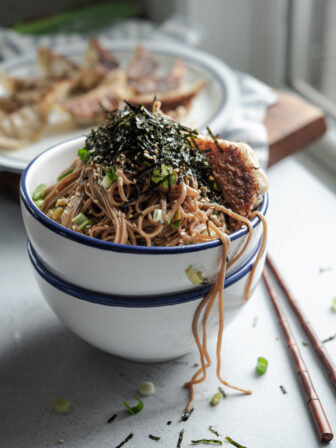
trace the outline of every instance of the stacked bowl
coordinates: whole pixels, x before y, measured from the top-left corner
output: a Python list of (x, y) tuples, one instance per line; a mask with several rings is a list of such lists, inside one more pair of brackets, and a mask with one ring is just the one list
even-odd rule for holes
[[(60, 144), (46, 151), (33, 160), (22, 175), (20, 189), (21, 205), (24, 222), (29, 239), (28, 251), (38, 285), (47, 302), (59, 318), (75, 333), (88, 342), (106, 351), (132, 360), (152, 362), (170, 360), (196, 349), (191, 328), (194, 313), (198, 305), (210, 289), (210, 285), (193, 286), (186, 272), (190, 265), (212, 283), (218, 274), (222, 252), (222, 246), (219, 240), (193, 245), (170, 247), (148, 247), (117, 244), (92, 238), (66, 228), (53, 221), (38, 209), (32, 198), (32, 193), (38, 184), (52, 185), (55, 181), (57, 174), (69, 166), (76, 156), (78, 150), (84, 146), (84, 136)], [(242, 257), (227, 270), (225, 281), (224, 304), (225, 327), (231, 322), (244, 305), (244, 289), (260, 247), (262, 235), (262, 222), (256, 217), (251, 220), (254, 230), (249, 245)], [(230, 260), (243, 246), (247, 237), (247, 228), (243, 227), (230, 235), (231, 245), (228, 256)], [(208, 338), (217, 334), (218, 320), (218, 307), (214, 307), (207, 324)], [(265, 250), (253, 278), (251, 295), (260, 278), (264, 262)], [(258, 210), (265, 216), (268, 205), (268, 197), (266, 193)]]

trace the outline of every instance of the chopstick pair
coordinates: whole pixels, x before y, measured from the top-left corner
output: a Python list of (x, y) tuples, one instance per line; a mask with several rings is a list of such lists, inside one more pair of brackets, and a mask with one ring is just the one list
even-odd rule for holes
[[(330, 442), (333, 438), (333, 433), (322, 405), (311, 380), (310, 376), (288, 322), (283, 311), (274, 289), (267, 267), (265, 265), (263, 273), (263, 279), (270, 297), (286, 340), (288, 344), (288, 348), (297, 370), (297, 374), (304, 392), (310, 412), (321, 442)], [(278, 283), (283, 291), (288, 302), (298, 318), (303, 328), (310, 340), (314, 349), (327, 372), (335, 389), (336, 389), (336, 368), (334, 364), (320, 339), (319, 339), (312, 326), (305, 316), (299, 305), (290, 292), (284, 280), (279, 273), (270, 257), (267, 254), (266, 261), (272, 271)]]

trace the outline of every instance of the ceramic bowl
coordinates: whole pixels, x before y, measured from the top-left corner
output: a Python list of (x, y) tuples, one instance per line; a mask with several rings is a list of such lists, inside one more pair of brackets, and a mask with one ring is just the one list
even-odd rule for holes
[[(103, 293), (126, 295), (163, 294), (176, 293), (190, 289), (192, 284), (184, 271), (191, 265), (212, 283), (218, 274), (222, 253), (222, 246), (219, 240), (198, 244), (175, 247), (147, 247), (118, 244), (95, 239), (81, 234), (57, 224), (38, 209), (30, 197), (37, 185), (44, 183), (49, 186), (54, 183), (58, 174), (71, 163), (77, 154), (78, 149), (84, 146), (85, 136), (67, 141), (47, 150), (32, 161), (21, 177), (20, 193), (23, 218), (27, 233), (42, 262), (51, 272), (65, 280), (87, 289)], [(252, 221), (254, 231), (248, 248), (243, 255), (228, 271), (229, 274), (246, 262), (258, 243), (262, 230), (262, 224), (256, 216)], [(230, 235), (231, 243), (229, 254), (229, 260), (240, 250), (247, 238), (247, 229), (243, 228)], [(259, 209), (264, 216), (268, 206), (268, 197), (266, 193)]]
[[(149, 362), (156, 362), (169, 360), (183, 355), (196, 349), (191, 327), (193, 316), (197, 306), (209, 290), (210, 286), (198, 288), (185, 293), (170, 295), (162, 295), (138, 297), (111, 295), (107, 295), (86, 290), (64, 281), (50, 272), (43, 264), (29, 242), (28, 248), (29, 256), (33, 266), (37, 282), (44, 297), (57, 316), (77, 335), (94, 346), (118, 356), (136, 361)], [(255, 261), (260, 242), (256, 249), (246, 262), (234, 272), (225, 277), (224, 306), (225, 328), (229, 325), (248, 302), (244, 301), (244, 290), (250, 272)], [(215, 305), (207, 323), (207, 333), (209, 341), (216, 336), (218, 329), (218, 309)], [(265, 259), (265, 250), (256, 270), (252, 283), (251, 294), (252, 294), (261, 275)]]

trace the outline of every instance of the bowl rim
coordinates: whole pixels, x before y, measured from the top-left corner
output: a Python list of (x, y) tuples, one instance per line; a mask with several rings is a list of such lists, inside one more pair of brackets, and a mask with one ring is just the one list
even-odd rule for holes
[[(134, 308), (142, 308), (166, 306), (182, 304), (202, 298), (208, 293), (213, 284), (207, 285), (183, 292), (175, 294), (165, 294), (157, 296), (125, 296), (100, 293), (77, 286), (62, 279), (48, 270), (38, 256), (30, 240), (28, 239), (27, 247), (30, 260), (35, 270), (47, 283), (66, 294), (78, 299), (97, 304), (115, 307)], [(227, 288), (241, 279), (251, 271), (261, 245), (262, 235), (255, 250), (245, 263), (235, 271), (227, 275), (226, 274), (224, 287)]]
[[(41, 157), (45, 157), (47, 153), (71, 142), (75, 145), (77, 141), (81, 141), (87, 137), (81, 136), (72, 138), (52, 146), (44, 151), (32, 160), (22, 174), (20, 181), (20, 197), (27, 211), (41, 224), (57, 234), (78, 243), (100, 249), (115, 252), (138, 254), (174, 254), (200, 251), (216, 247), (221, 245), (221, 241), (217, 239), (207, 242), (181, 246), (171, 246), (167, 247), (161, 246), (136, 246), (105, 241), (101, 240), (78, 233), (57, 223), (47, 216), (36, 206), (27, 190), (26, 183), (27, 176), (31, 168)], [(247, 234), (248, 228), (245, 226), (229, 235), (231, 242)], [(262, 202), (257, 209), (265, 216), (268, 208), (268, 193), (264, 193)], [(250, 221), (254, 229), (259, 224), (260, 218), (256, 216)]]

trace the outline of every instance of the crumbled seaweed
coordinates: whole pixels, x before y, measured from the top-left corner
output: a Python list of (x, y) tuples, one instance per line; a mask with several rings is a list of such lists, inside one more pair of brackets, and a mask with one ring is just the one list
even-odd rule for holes
[(226, 440), (233, 445), (238, 448), (246, 448), (246, 447), (235, 441), (228, 436), (226, 436), (225, 439)]
[(170, 425), (172, 424), (172, 421), (166, 421), (168, 422), (165, 424)]
[(319, 272), (320, 274), (328, 271), (332, 270), (332, 267), (331, 266), (327, 266), (325, 267), (321, 267), (319, 268)]
[(217, 436), (218, 438), (220, 435), (217, 430), (216, 430), (211, 426), (208, 427), (208, 428), (210, 432), (211, 432)]
[(148, 437), (153, 440), (158, 441), (162, 438), (159, 437), (151, 434), (150, 433)]
[(326, 343), (331, 341), (335, 339), (336, 338), (336, 334), (333, 335), (321, 341), (322, 343)]
[[(155, 111), (149, 112), (143, 105), (135, 106), (127, 103), (125, 109), (120, 109), (108, 114), (106, 124), (90, 132), (86, 139), (85, 146), (89, 153), (88, 163), (103, 164), (111, 166), (120, 165), (132, 178), (136, 178), (140, 189), (144, 186), (146, 178), (150, 173), (153, 177), (154, 171), (162, 173), (162, 165), (176, 171), (176, 184), (192, 177), (197, 180), (199, 187), (206, 187), (204, 197), (216, 202), (222, 203), (220, 191), (216, 191), (211, 168), (203, 151), (199, 151), (195, 139), (199, 133)], [(172, 181), (171, 175), (166, 179), (162, 179), (162, 183), (167, 180), (169, 186)]]
[(223, 445), (223, 444), (221, 440), (209, 439), (202, 439), (198, 440), (191, 440), (191, 442), (193, 445), (200, 444), (206, 444), (211, 445), (209, 444)]
[(182, 429), (179, 434), (178, 440), (176, 448), (181, 448), (181, 446), (184, 434), (184, 429)]
[(287, 394), (287, 391), (283, 385), (281, 385), (279, 386), (281, 391), (282, 391), (283, 394)]
[(121, 448), (123, 446), (130, 440), (134, 437), (134, 434), (132, 433), (130, 433), (120, 444), (115, 447), (116, 448)]
[(192, 408), (187, 412), (183, 413), (180, 421), (182, 422), (186, 422), (189, 418), (193, 412), (194, 410), (194, 408)]
[(117, 416), (117, 414), (115, 414), (111, 416), (107, 421), (107, 423), (110, 423), (114, 421)]

